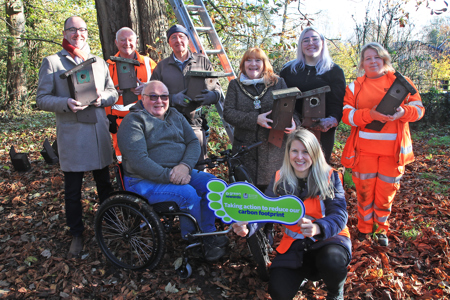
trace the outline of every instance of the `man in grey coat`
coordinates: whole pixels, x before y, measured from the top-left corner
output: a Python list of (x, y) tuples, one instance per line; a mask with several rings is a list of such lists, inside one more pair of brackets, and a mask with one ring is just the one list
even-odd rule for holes
[(207, 154), (207, 138), (205, 132), (208, 128), (205, 117), (202, 111), (201, 106), (215, 104), (219, 101), (221, 94), (221, 89), (218, 80), (212, 88), (202, 90), (200, 94), (194, 96), (192, 99), (187, 95), (189, 79), (185, 74), (189, 71), (213, 71), (213, 67), (207, 56), (201, 53), (192, 53), (189, 49), (189, 35), (187, 29), (181, 25), (175, 24), (166, 33), (168, 42), (173, 51), (171, 55), (159, 62), (152, 74), (151, 80), (158, 80), (163, 82), (168, 88), (170, 95), (170, 105), (174, 107), (185, 116), (195, 133), (200, 143), (201, 149), (200, 160), (205, 159)]
[[(65, 205), (67, 224), (73, 237), (69, 253), (75, 256), (79, 255), (83, 247), (82, 235), (84, 228), (82, 221), (81, 191), (83, 175), (85, 171), (93, 171), (93, 175), (96, 182), (100, 203), (107, 198), (112, 189), (109, 177), (108, 165), (112, 163), (112, 156), (111, 139), (109, 133), (109, 124), (104, 107), (113, 105), (118, 100), (118, 94), (109, 75), (108, 67), (103, 59), (96, 57), (96, 62), (92, 64), (95, 85), (97, 90), (98, 98), (89, 105), (83, 105), (72, 97), (67, 79), (61, 79), (60, 75), (73, 68), (85, 60), (92, 57), (87, 41), (88, 35), (86, 24), (80, 17), (72, 16), (65, 21), (63, 35), (63, 50), (53, 55), (44, 58), (39, 73), (39, 80), (36, 99), (38, 107), (43, 110), (55, 112), (56, 120), (59, 160), (65, 179)], [(96, 122), (81, 122), (76, 118), (79, 111), (89, 112), (97, 118)]]

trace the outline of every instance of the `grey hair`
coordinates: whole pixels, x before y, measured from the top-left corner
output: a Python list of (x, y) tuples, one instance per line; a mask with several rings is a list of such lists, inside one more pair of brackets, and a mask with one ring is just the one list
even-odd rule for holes
[(121, 33), (125, 31), (131, 32), (135, 38), (136, 39), (137, 39), (137, 35), (136, 34), (131, 28), (127, 27), (123, 27), (117, 31), (116, 34), (116, 41), (118, 41), (118, 38), (120, 34)]

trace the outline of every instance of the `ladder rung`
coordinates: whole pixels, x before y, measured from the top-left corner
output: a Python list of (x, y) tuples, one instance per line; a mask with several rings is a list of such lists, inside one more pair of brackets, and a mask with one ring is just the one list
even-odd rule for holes
[(197, 27), (194, 29), (198, 32), (209, 32), (213, 29), (210, 27)]
[(223, 50), (222, 49), (219, 49), (215, 50), (205, 50), (206, 54), (212, 54), (210, 55), (215, 54), (219, 54), (223, 53)]
[(189, 11), (198, 11), (203, 8), (201, 7), (203, 6), (197, 5), (185, 5), (186, 9)]

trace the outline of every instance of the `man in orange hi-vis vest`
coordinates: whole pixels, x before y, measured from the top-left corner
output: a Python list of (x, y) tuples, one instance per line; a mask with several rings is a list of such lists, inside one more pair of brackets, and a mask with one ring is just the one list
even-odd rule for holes
[[(340, 160), (345, 167), (352, 168), (352, 177), (356, 187), (358, 206), (358, 236), (360, 240), (364, 239), (367, 233), (375, 232), (379, 245), (388, 247), (388, 239), (387, 235), (389, 227), (388, 220), (395, 195), (400, 186), (400, 181), (405, 169), (405, 165), (414, 160), (411, 137), (409, 130), (409, 122), (414, 122), (419, 120), (423, 117), (425, 110), (418, 92), (413, 95), (408, 94), (394, 115), (385, 115), (378, 112), (376, 108), (391, 86), (396, 78), (389, 54), (379, 43), (369, 43), (362, 48), (359, 67), (365, 74), (357, 79), (346, 88), (346, 94), (344, 99), (343, 122), (351, 126), (351, 133)], [(365, 127), (375, 120), (385, 123), (380, 132)], [(411, 81), (407, 78), (406, 79), (414, 87)]]
[[(132, 89), (133, 93), (138, 96), (138, 100), (141, 99), (141, 94), (144, 84), (150, 81), (152, 72), (156, 66), (156, 64), (150, 57), (141, 55), (136, 51), (137, 37), (134, 31), (126, 26), (117, 31), (115, 43), (119, 51), (114, 55), (118, 57), (135, 60), (139, 61), (140, 65), (135, 67), (137, 78), (136, 88)], [(105, 108), (107, 115), (115, 116), (109, 120), (117, 123), (117, 130), (123, 118), (129, 113), (129, 108), (137, 102), (124, 106), (122, 92), (119, 88), (117, 66), (116, 62), (109, 59), (107, 62), (109, 65), (109, 69), (110, 75), (113, 80), (115, 86), (118, 90), (119, 94), (119, 98), (116, 104), (111, 107)], [(118, 162), (122, 162), (122, 156), (117, 143), (116, 133), (111, 133), (113, 144)]]

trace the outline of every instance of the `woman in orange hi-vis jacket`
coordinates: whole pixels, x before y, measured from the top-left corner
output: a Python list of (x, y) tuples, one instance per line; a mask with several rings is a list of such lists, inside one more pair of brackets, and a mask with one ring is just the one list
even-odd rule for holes
[[(358, 207), (357, 215), (358, 219), (359, 240), (364, 239), (368, 233), (375, 232), (379, 245), (384, 246), (389, 245), (387, 235), (389, 227), (388, 220), (395, 195), (400, 186), (400, 180), (404, 172), (404, 166), (414, 160), (412, 149), (412, 143), (408, 123), (420, 120), (425, 112), (419, 93), (407, 96), (393, 116), (382, 114), (376, 111), (376, 108), (396, 78), (389, 53), (378, 43), (368, 43), (363, 48), (360, 56), (359, 71), (365, 71), (363, 75), (347, 86), (344, 100), (343, 117), (343, 122), (351, 126), (351, 133), (342, 154), (341, 161), (344, 166), (352, 169), (352, 177), (356, 187)], [(365, 127), (375, 119), (385, 124), (381, 131), (374, 131)], [(405, 78), (413, 85), (410, 80)]]

